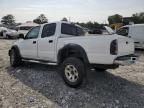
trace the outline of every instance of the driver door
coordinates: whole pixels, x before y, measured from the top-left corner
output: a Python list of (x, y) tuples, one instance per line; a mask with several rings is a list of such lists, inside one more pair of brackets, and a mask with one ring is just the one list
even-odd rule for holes
[(39, 26), (32, 28), (27, 34), (25, 37), (25, 39), (20, 43), (20, 47), (21, 55), (25, 58), (36, 59), (37, 57), (37, 39), (39, 34), (40, 28)]

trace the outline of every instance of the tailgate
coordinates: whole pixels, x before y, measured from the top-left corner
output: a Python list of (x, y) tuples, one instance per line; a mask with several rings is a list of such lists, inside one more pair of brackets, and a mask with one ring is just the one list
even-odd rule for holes
[(134, 41), (132, 39), (125, 37), (119, 37), (118, 40), (118, 55), (120, 56), (125, 55), (134, 54)]

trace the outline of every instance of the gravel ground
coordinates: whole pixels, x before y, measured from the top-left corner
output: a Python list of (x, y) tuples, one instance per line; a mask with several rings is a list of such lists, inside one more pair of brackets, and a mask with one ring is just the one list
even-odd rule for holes
[(108, 70), (103, 73), (92, 71), (88, 71), (88, 76), (87, 85), (83, 85), (82, 87), (75, 89), (69, 87), (65, 85), (57, 70), (58, 70), (56, 66), (53, 66), (35, 63), (29, 63), (25, 62), (21, 67), (15, 68), (10, 67), (9, 62), (8, 54), (8, 50), (14, 41), (15, 40), (8, 40), (0, 39), (0, 108), (60, 108), (58, 107), (67, 108), (82, 108), (80, 107), (89, 108), (144, 108), (144, 51), (137, 51), (137, 53), (141, 55), (139, 60), (136, 64), (129, 66), (122, 66), (115, 70)]

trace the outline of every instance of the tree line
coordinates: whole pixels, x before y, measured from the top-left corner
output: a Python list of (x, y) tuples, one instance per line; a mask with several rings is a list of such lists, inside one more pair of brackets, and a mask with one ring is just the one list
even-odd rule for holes
[[(142, 12), (133, 14), (132, 15), (130, 18), (129, 16), (129, 20), (135, 24), (139, 24), (144, 23), (144, 12)], [(119, 23), (123, 23), (124, 21), (124, 17), (122, 15), (116, 14), (115, 15), (109, 16), (108, 19), (109, 24)]]
[[(16, 25), (15, 21), (15, 17), (11, 14), (9, 14), (5, 16), (3, 18), (2, 16), (1, 23), (4, 25), (10, 26), (12, 25)], [(97, 22), (92, 22), (91, 21), (84, 23), (76, 22), (76, 24), (78, 24), (82, 26), (83, 27), (90, 29), (98, 28), (103, 26), (104, 25), (106, 24), (101, 24)], [(131, 16), (131, 21), (135, 23), (136, 24), (144, 23), (144, 12), (139, 12), (141, 13), (136, 13)], [(118, 14), (114, 14), (116, 15), (109, 16), (108, 19), (109, 25), (116, 23), (123, 23), (123, 16)], [(40, 14), (38, 17), (33, 20), (34, 23), (41, 24), (46, 23), (48, 22), (48, 18), (43, 14)], [(60, 21), (67, 21), (69, 20), (65, 17)]]

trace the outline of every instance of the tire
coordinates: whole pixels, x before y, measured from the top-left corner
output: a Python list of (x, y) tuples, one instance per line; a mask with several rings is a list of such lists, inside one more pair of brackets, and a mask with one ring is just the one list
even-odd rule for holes
[(9, 35), (6, 35), (6, 39), (10, 39)]
[(62, 74), (63, 79), (67, 85), (74, 88), (78, 87), (82, 84), (84, 77), (85, 73), (85, 69), (84, 64), (80, 59), (74, 57), (70, 57), (66, 59), (65, 59), (63, 63), (61, 68)]
[(15, 67), (19, 66), (22, 62), (21, 58), (17, 50), (13, 49), (12, 49), (10, 53), (10, 63), (12, 67)]
[(104, 72), (108, 69), (105, 69), (94, 67), (95, 71), (98, 72)]

